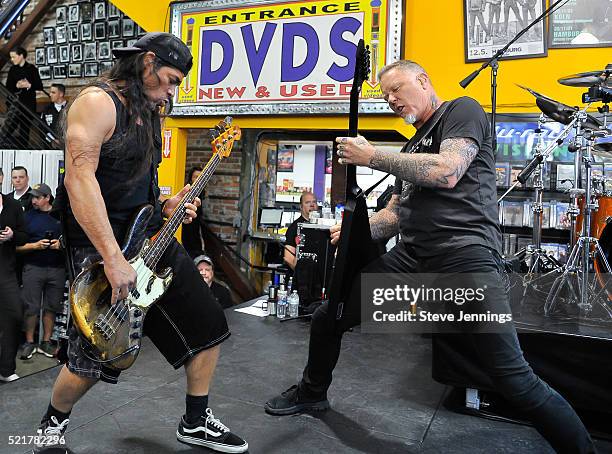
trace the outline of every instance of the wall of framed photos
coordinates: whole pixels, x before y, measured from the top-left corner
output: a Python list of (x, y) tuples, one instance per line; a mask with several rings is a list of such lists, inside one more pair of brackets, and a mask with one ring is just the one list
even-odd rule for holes
[[(145, 31), (129, 17), (122, 13), (116, 6), (109, 2), (96, 0), (59, 0), (55, 7), (51, 9), (23, 45), (28, 52), (27, 60), (37, 66), (46, 90), (53, 83), (61, 83), (66, 85), (68, 98), (72, 97), (85, 85), (111, 68), (113, 63), (112, 48), (132, 45)], [(39, 102), (44, 103), (48, 102), (48, 97), (39, 91)], [(6, 80), (7, 65), (0, 76), (2, 80)]]

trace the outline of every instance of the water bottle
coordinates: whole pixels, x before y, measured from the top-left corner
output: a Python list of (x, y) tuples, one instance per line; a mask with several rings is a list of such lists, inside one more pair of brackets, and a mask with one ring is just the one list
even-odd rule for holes
[(297, 317), (299, 314), (299, 296), (297, 292), (297, 290), (294, 290), (289, 298), (288, 303), (288, 316), (291, 317)]
[(270, 282), (268, 288), (268, 292), (267, 309), (268, 315), (276, 315), (276, 292), (277, 290), (275, 286)]
[(277, 318), (282, 319), (286, 317), (287, 309), (287, 292), (284, 290), (279, 290), (278, 293), (278, 300), (276, 310), (277, 314)]

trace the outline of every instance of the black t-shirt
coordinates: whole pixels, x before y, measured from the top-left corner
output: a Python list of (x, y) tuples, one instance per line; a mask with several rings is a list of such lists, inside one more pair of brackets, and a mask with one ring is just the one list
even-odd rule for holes
[(221, 306), (221, 307), (225, 309), (230, 307), (233, 305), (231, 299), (230, 293), (228, 289), (223, 285), (213, 281), (210, 287), (211, 291)]
[[(464, 175), (452, 189), (421, 187), (397, 178), (394, 193), (400, 195), (400, 230), (403, 242), (407, 245), (413, 247), (419, 256), (432, 256), (442, 254), (449, 250), (476, 244), (482, 245), (501, 252), (501, 233), (498, 221), (498, 216), (495, 165), (489, 121), (481, 106), (474, 99), (463, 97), (452, 101), (429, 137), (422, 141), (417, 153), (439, 153), (440, 145), (443, 140), (451, 138), (469, 138), (475, 141), (480, 149)], [(433, 117), (421, 128), (427, 128)]]
[(301, 214), (300, 217), (295, 220), (289, 227), (286, 232), (285, 238), (286, 236), (285, 244), (290, 246), (297, 247), (297, 242), (296, 242), (298, 223), (307, 223), (308, 221)]

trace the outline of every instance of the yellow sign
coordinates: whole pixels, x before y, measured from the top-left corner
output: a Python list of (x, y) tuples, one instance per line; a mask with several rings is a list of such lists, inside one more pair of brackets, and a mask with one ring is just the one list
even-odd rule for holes
[[(296, 104), (300, 106), (322, 103), (328, 106), (338, 103), (343, 109), (329, 109), (337, 114), (342, 112), (349, 98), (355, 67), (355, 54), (358, 41), (363, 38), (371, 53), (370, 76), (362, 88), (362, 98), (379, 100), (381, 93), (376, 73), (388, 62), (399, 58), (399, 50), (394, 47), (389, 39), (388, 27), (392, 6), (402, 2), (379, 0), (339, 1), (320, 0), (316, 1), (294, 1), (272, 4), (241, 2), (239, 7), (220, 9), (209, 2), (173, 3), (173, 30), (190, 48), (194, 57), (194, 67), (179, 89), (176, 101), (177, 108), (184, 106), (222, 106), (249, 105), (262, 107), (241, 113), (267, 113), (271, 106)], [(299, 108), (290, 111), (299, 114)]]

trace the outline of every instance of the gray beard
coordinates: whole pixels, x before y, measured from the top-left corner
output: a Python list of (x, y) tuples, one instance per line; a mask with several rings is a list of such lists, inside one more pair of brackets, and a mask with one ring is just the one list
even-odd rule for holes
[(413, 125), (417, 120), (416, 116), (413, 114), (407, 114), (403, 119), (406, 124), (409, 125)]

